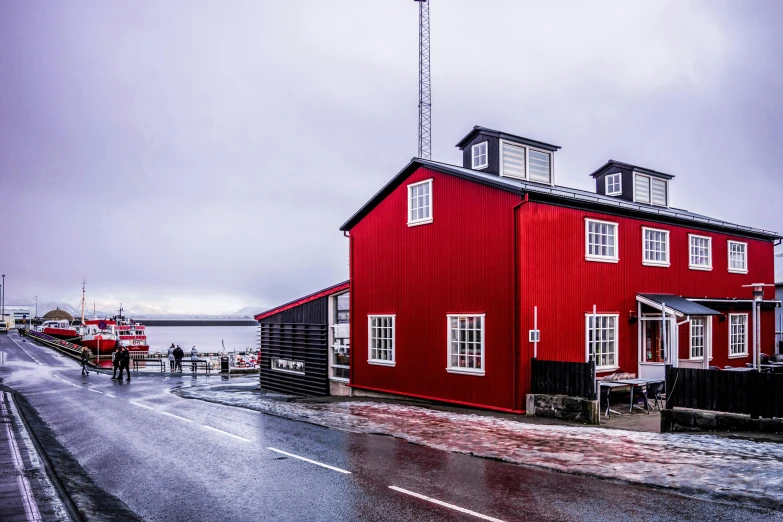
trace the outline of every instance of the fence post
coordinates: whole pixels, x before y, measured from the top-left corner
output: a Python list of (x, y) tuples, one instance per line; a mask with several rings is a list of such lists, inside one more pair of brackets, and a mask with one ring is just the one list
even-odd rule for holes
[(673, 367), (671, 364), (667, 364), (664, 366), (665, 376), (665, 387), (666, 401), (665, 408), (670, 411), (673, 407), (673, 393), (674, 384), (672, 376), (673, 371)]
[(749, 371), (749, 387), (748, 385), (750, 415), (751, 419), (759, 419), (759, 393), (758, 395), (760, 374), (757, 369)]

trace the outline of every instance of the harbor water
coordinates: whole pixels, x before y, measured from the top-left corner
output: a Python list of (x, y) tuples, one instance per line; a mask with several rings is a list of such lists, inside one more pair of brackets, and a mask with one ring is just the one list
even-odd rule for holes
[(258, 330), (256, 326), (146, 326), (147, 338), (150, 348), (150, 352), (166, 352), (169, 346), (173, 343), (180, 346), (187, 355), (194, 345), (199, 353), (215, 353), (223, 351), (223, 342), (227, 352), (240, 352), (250, 349), (257, 352), (258, 346)]

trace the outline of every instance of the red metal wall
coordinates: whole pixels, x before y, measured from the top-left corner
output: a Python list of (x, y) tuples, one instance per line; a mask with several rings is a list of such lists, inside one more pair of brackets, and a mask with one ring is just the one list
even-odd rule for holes
[[(352, 339), (351, 384), (355, 386), (502, 409), (518, 408), (514, 390), (514, 230), (513, 207), (521, 201), (519, 196), (447, 175), (419, 168), (351, 230), (351, 335)], [(485, 313), (485, 376), (451, 374), (447, 372), (447, 317), (451, 313)], [(367, 314), (396, 314), (396, 367), (387, 367), (368, 364)], [(433, 224), (407, 227), (407, 184), (432, 178)]]
[[(527, 341), (527, 331), (533, 327), (533, 306), (537, 305), (541, 335), (538, 358), (585, 361), (585, 313), (590, 313), (594, 303), (599, 313), (619, 313), (619, 366), (624, 371), (637, 373), (638, 351), (637, 324), (629, 323), (630, 312), (636, 311), (636, 293), (667, 293), (691, 297), (734, 298), (751, 299), (752, 290), (741, 285), (774, 281), (773, 244), (765, 241), (745, 239), (728, 235), (532, 202), (519, 208), (521, 224), (519, 265), (521, 273), (520, 303), (521, 311), (520, 345), (526, 356), (532, 356), (532, 344)], [(601, 219), (618, 223), (619, 237), (619, 263), (585, 261), (585, 217)], [(642, 225), (670, 231), (670, 267), (642, 266)], [(712, 237), (712, 271), (697, 271), (688, 269), (689, 232)], [(714, 322), (712, 365), (722, 366), (742, 366), (752, 358), (728, 359), (728, 321), (722, 323), (716, 318)], [(748, 274), (728, 273), (727, 239), (748, 242)], [(772, 312), (764, 312), (762, 319), (762, 352), (771, 353), (774, 342), (774, 318)], [(773, 289), (765, 289), (764, 299), (774, 299)], [(689, 338), (684, 335), (680, 337), (680, 346), (689, 346)]]

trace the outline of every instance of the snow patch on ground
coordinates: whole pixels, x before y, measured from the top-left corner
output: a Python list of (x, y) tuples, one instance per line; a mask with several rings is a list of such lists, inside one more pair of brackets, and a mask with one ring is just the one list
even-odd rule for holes
[(678, 490), (682, 493), (724, 499), (746, 500), (772, 508), (783, 509), (783, 444), (758, 442), (707, 435), (646, 433), (597, 428), (530, 424), (502, 418), (440, 411), (410, 405), (368, 402), (306, 403), (269, 400), (257, 392), (209, 390), (189, 387), (179, 391), (183, 396), (208, 400), (358, 433), (381, 433), (435, 448), (571, 473), (576, 473)]

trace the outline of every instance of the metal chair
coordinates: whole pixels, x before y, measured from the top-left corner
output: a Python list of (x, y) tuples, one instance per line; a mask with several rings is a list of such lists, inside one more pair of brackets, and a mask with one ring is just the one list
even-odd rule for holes
[(659, 411), (661, 410), (660, 404), (664, 403), (664, 398), (662, 394), (663, 382), (657, 382), (655, 383), (651, 383), (647, 385), (646, 396), (648, 404), (651, 405)]

